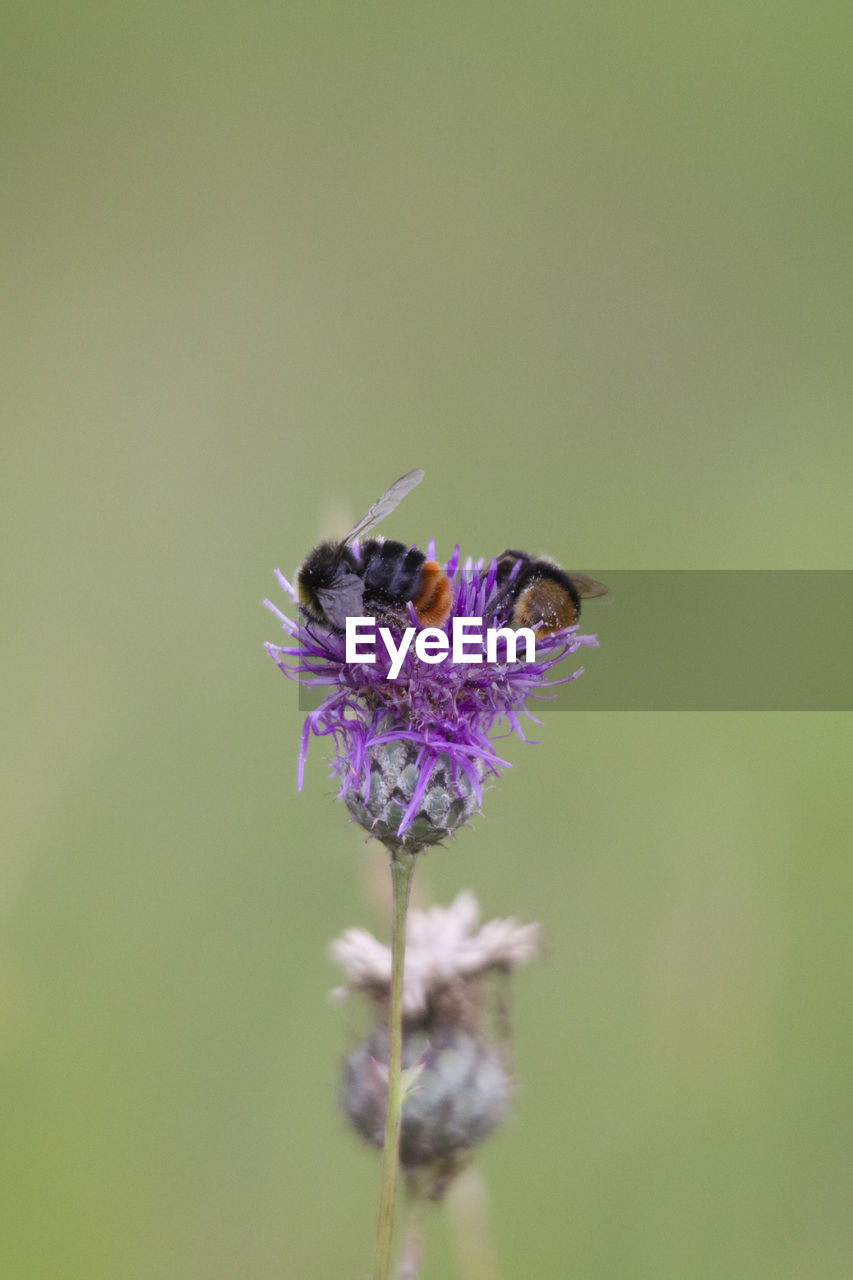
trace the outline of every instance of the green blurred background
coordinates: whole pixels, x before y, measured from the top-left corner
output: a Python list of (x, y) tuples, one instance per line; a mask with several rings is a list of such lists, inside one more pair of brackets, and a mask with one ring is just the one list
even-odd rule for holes
[[(477, 555), (521, 545), (587, 568), (849, 568), (852, 535), (853, 21), (849, 4), (266, 4), (3, 5), (5, 330), (3, 349), (4, 717), (0, 1047), (3, 1112), (0, 1275), (87, 1280), (315, 1280), (368, 1274), (372, 1256), (379, 1162), (345, 1130), (335, 1108), (339, 1065), (358, 1018), (328, 1004), (327, 940), (352, 922), (385, 931), (376, 859), (331, 797), (322, 744), (313, 744), (304, 793), (296, 795), (297, 698), (261, 649), (278, 631), (259, 602), (323, 534), (342, 530), (399, 473), (423, 465), (427, 480), (388, 523), (388, 533)], [(421, 867), (421, 893), (442, 902), (471, 885), (489, 913), (541, 920), (549, 954), (515, 982), (517, 1095), (512, 1122), (481, 1152), (502, 1276), (647, 1279), (841, 1277), (853, 1273), (850, 716), (841, 714), (587, 714), (547, 716), (541, 747), (508, 746), (513, 762), (473, 827)], [(425, 1277), (453, 1276), (451, 1231), (440, 1212), (430, 1217)], [(736, 615), (708, 631), (708, 660), (725, 665), (739, 643)], [(808, 600), (791, 607), (809, 663)]]

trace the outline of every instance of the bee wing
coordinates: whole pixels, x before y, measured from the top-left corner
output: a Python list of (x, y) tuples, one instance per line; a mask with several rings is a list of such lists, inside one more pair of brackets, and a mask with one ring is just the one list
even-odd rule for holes
[(610, 598), (611, 594), (609, 589), (603, 584), (585, 574), (572, 572), (567, 575), (581, 599), (604, 598)]
[(334, 627), (345, 629), (347, 617), (357, 617), (363, 615), (364, 582), (355, 574), (347, 573), (337, 579), (331, 588), (317, 590), (317, 596), (325, 616)]
[(344, 546), (366, 533), (390, 514), (403, 499), (424, 477), (424, 470), (414, 469), (393, 483), (365, 513), (343, 540)]

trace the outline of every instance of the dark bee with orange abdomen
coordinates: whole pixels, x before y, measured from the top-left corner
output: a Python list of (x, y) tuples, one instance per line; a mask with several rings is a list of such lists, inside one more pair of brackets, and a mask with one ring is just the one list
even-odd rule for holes
[(536, 635), (544, 636), (576, 624), (580, 616), (582, 599), (608, 596), (608, 588), (584, 574), (567, 572), (545, 557), (536, 558), (522, 551), (507, 549), (497, 560), (498, 612), (505, 613), (511, 604), (509, 624), (516, 628), (523, 627), (536, 628)]
[(353, 549), (352, 544), (384, 519), (423, 478), (424, 472), (418, 468), (397, 480), (368, 510), (341, 542), (323, 542), (309, 554), (297, 574), (297, 588), (302, 611), (308, 619), (339, 632), (344, 632), (347, 617), (373, 616), (402, 625), (406, 622), (406, 605), (413, 604), (418, 620), (423, 626), (439, 626), (449, 617), (452, 601), (452, 587), (443, 569), (416, 548), (406, 546), (401, 542), (370, 539)]

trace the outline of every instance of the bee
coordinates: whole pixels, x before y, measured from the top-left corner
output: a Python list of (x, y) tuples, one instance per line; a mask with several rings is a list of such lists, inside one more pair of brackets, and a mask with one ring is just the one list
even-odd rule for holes
[(536, 558), (525, 552), (507, 549), (497, 560), (497, 580), (498, 598), (496, 610), (503, 613), (510, 604), (509, 625), (515, 628), (524, 627), (537, 628), (537, 635), (545, 636), (578, 623), (583, 599), (608, 596), (608, 588), (585, 574), (567, 572), (545, 557)]
[(400, 624), (406, 621), (406, 604), (411, 601), (422, 626), (439, 626), (449, 617), (452, 601), (452, 586), (444, 570), (415, 547), (407, 547), (401, 542), (369, 539), (354, 550), (352, 544), (382, 521), (424, 477), (424, 470), (416, 469), (406, 474), (389, 487), (340, 542), (324, 542), (311, 551), (298, 571), (297, 589), (302, 611), (309, 620), (339, 632), (344, 632), (347, 617), (376, 616)]

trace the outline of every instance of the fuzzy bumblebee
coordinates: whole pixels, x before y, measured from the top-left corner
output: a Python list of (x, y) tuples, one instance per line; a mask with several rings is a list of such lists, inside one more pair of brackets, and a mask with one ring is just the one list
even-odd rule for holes
[(297, 574), (297, 590), (302, 611), (310, 621), (339, 632), (344, 631), (347, 617), (373, 616), (385, 620), (405, 624), (407, 603), (412, 602), (419, 622), (422, 626), (439, 626), (449, 617), (452, 601), (452, 587), (445, 571), (421, 551), (397, 541), (370, 539), (361, 544), (357, 541), (384, 519), (423, 478), (424, 470), (416, 469), (406, 474), (389, 487), (340, 542), (324, 541), (309, 554)]

